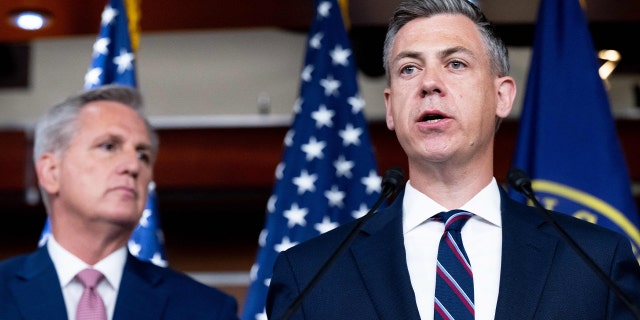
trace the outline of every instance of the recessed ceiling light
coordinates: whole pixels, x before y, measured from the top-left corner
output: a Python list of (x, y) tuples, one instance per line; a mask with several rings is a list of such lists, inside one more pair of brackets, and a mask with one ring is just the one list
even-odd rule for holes
[(49, 22), (49, 15), (41, 11), (31, 10), (26, 10), (22, 11), (14, 11), (11, 16), (11, 21), (13, 25), (21, 29), (33, 31), (34, 30), (39, 30), (47, 26)]

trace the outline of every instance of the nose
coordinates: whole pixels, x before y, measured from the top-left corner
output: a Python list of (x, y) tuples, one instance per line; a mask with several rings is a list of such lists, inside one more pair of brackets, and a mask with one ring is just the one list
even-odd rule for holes
[(443, 88), (441, 79), (440, 74), (441, 70), (436, 67), (430, 67), (426, 66), (423, 72), (421, 84), (421, 97), (425, 97), (436, 94), (438, 95), (443, 93)]
[(134, 179), (138, 177), (142, 165), (136, 150), (128, 150), (130, 151), (123, 152), (120, 163), (120, 172), (124, 174), (132, 176)]

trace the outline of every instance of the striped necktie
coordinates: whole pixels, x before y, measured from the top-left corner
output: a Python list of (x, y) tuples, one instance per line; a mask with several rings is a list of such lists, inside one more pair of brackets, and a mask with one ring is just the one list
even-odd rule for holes
[(443, 212), (436, 215), (434, 219), (445, 222), (445, 231), (440, 241), (437, 259), (437, 268), (435, 297), (434, 308), (434, 319), (474, 319), (474, 306), (473, 275), (468, 257), (462, 244), (461, 233), (460, 231), (463, 226), (473, 214), (462, 210), (451, 210), (453, 211)]

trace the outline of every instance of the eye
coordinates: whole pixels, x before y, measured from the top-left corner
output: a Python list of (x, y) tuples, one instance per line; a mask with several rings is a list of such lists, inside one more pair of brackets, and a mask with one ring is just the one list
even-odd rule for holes
[(151, 162), (151, 155), (149, 151), (147, 150), (138, 150), (138, 159), (147, 164), (150, 164)]
[(416, 66), (412, 65), (408, 65), (403, 67), (402, 67), (400, 71), (401, 74), (410, 75), (416, 72), (417, 68)]
[(451, 69), (458, 70), (462, 69), (467, 66), (463, 62), (455, 60), (456, 61), (451, 61), (449, 64), (449, 66)]
[(107, 151), (111, 151), (115, 149), (116, 145), (113, 143), (109, 141), (110, 142), (104, 142), (100, 144), (99, 145), (98, 147), (102, 149)]

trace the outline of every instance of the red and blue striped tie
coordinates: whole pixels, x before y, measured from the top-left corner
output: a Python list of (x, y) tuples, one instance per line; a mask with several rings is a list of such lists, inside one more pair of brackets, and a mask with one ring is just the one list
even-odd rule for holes
[(462, 210), (454, 210), (440, 213), (435, 216), (436, 220), (445, 222), (445, 231), (440, 241), (437, 260), (436, 291), (435, 290), (434, 319), (454, 319), (458, 320), (467, 319), (474, 319), (474, 304), (473, 275), (468, 257), (462, 244), (462, 240), (460, 231), (463, 226), (473, 214)]

